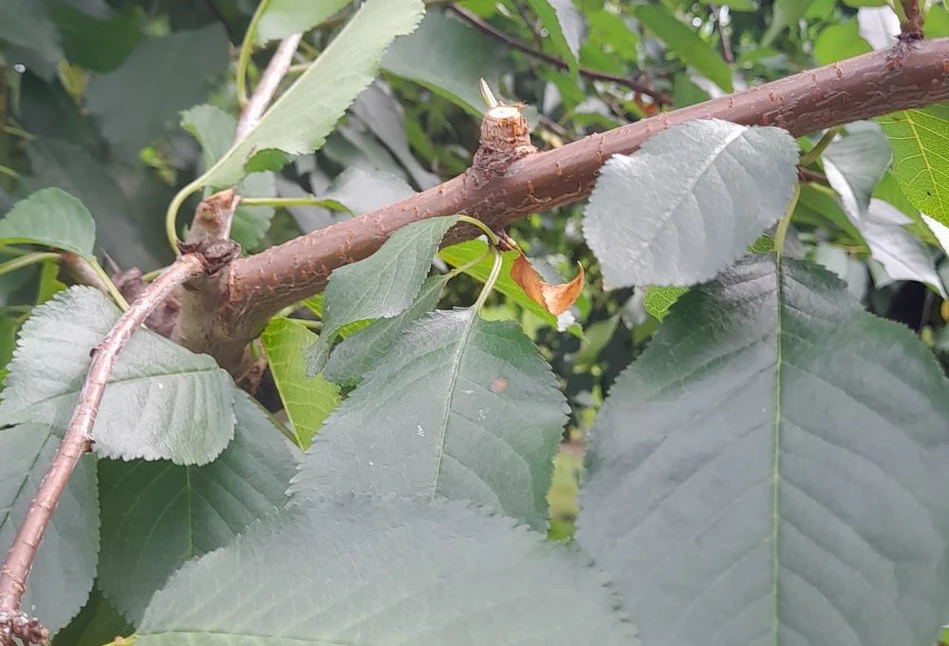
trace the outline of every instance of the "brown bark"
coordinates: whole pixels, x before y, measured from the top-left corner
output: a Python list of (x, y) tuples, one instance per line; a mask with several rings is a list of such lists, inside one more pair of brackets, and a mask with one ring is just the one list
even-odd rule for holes
[[(462, 213), (477, 217), (494, 228), (504, 227), (520, 217), (579, 200), (591, 193), (599, 169), (611, 155), (632, 153), (652, 134), (689, 120), (717, 118), (745, 125), (779, 126), (797, 137), (827, 128), (900, 110), (928, 105), (949, 99), (949, 39), (906, 43), (827, 66), (591, 136), (556, 149), (519, 158), (504, 169), (486, 175), (483, 168), (472, 167), (462, 175), (398, 203), (293, 240), (250, 257), (236, 260), (181, 312), (188, 325), (201, 330), (202, 345), (192, 346), (192, 350), (208, 352), (232, 372), (241, 364), (245, 347), (275, 312), (321, 290), (333, 269), (369, 256), (396, 229), (423, 218)], [(479, 233), (469, 225), (458, 225), (446, 237), (446, 244), (474, 237)]]

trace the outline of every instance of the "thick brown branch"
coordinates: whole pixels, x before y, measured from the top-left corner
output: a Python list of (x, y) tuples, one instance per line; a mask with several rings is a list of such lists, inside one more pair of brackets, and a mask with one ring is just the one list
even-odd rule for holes
[[(31, 567), (47, 526), (68, 482), (70, 476), (83, 454), (91, 450), (91, 434), (106, 385), (111, 375), (117, 357), (135, 331), (139, 329), (148, 314), (161, 304), (179, 285), (208, 271), (207, 264), (201, 256), (190, 254), (182, 256), (151, 284), (120, 318), (99, 346), (93, 350), (91, 363), (74, 412), (52, 464), (43, 479), (0, 571), (0, 617), (10, 622), (22, 620), (20, 605)], [(12, 632), (13, 628), (0, 622), (0, 636), (6, 628)]]
[[(520, 217), (579, 200), (591, 192), (599, 169), (611, 155), (633, 153), (648, 136), (693, 119), (718, 118), (746, 125), (771, 125), (785, 128), (795, 137), (838, 125), (949, 99), (949, 38), (905, 44), (854, 58), (591, 136), (556, 149), (515, 160), (503, 173), (486, 178), (476, 169), (398, 203), (293, 240), (251, 257), (235, 260), (201, 296), (203, 305), (186, 313), (192, 324), (203, 329), (201, 345), (190, 349), (211, 354), (230, 370), (239, 363), (245, 347), (275, 312), (321, 290), (331, 270), (370, 255), (396, 229), (423, 218), (459, 213), (474, 215), (497, 229)], [(478, 235), (471, 227), (457, 227), (446, 236), (447, 244)]]
[[(473, 13), (456, 5), (449, 5), (448, 9), (487, 35), (503, 43), (509, 47), (537, 59), (542, 60), (562, 70), (568, 69), (569, 65), (563, 60), (533, 48), (521, 42), (502, 31), (497, 29)], [(581, 67), (578, 71), (580, 75), (587, 78), (612, 82), (622, 85), (642, 94), (653, 98), (661, 104), (669, 104), (669, 98), (663, 94), (630, 78)]]

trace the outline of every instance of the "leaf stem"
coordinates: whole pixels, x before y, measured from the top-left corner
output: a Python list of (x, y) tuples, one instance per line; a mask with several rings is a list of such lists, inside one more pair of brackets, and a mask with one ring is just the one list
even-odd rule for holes
[(834, 139), (841, 130), (841, 126), (837, 126), (827, 130), (815, 146), (809, 151), (801, 156), (798, 164), (803, 167), (809, 166), (819, 159), (828, 146), (832, 143)]
[(101, 265), (97, 261), (93, 260), (89, 263), (93, 270), (103, 282), (109, 295), (120, 309), (124, 312), (129, 310), (129, 304)]
[(82, 456), (92, 450), (92, 431), (107, 383), (111, 377), (117, 357), (148, 316), (181, 284), (207, 271), (205, 259), (193, 254), (179, 257), (166, 272), (149, 286), (136, 301), (118, 320), (100, 344), (93, 350), (91, 363), (70, 421), (51, 465), (41, 482), (0, 570), (0, 617), (13, 617), (21, 612), (21, 602), (26, 589), (26, 581), (44, 534), (72, 473)]
[(309, 329), (318, 331), (322, 329), (322, 323), (319, 321), (290, 317), (286, 317), (288, 321), (292, 321), (293, 322), (301, 325)]
[(321, 206), (335, 210), (337, 210), (334, 205), (339, 204), (334, 200), (329, 200), (311, 195), (294, 198), (268, 197), (261, 197), (253, 198), (241, 197), (241, 206), (264, 206), (281, 207), (304, 206)]
[(176, 222), (177, 214), (181, 206), (188, 197), (199, 190), (203, 186), (202, 182), (204, 175), (202, 175), (181, 189), (174, 197), (169, 204), (166, 214), (166, 234), (169, 242), (176, 257), (181, 256), (181, 252), (178, 247), (178, 243)]
[(486, 301), (496, 282), (500, 274), (503, 263), (503, 257), (501, 252), (497, 246), (492, 245), (491, 251), (494, 257), (493, 265), (490, 273), (484, 284), (481, 292), (473, 307), (476, 311), (480, 311)]
[(800, 195), (800, 184), (795, 182), (793, 195), (788, 207), (786, 214), (779, 223), (777, 227), (774, 239), (774, 248), (779, 260), (782, 255), (784, 250), (784, 246), (788, 229)]
[(236, 91), (239, 104), (242, 109), (247, 105), (248, 98), (247, 87), (247, 71), (250, 57), (257, 31), (258, 25), (263, 15), (270, 4), (270, 0), (261, 0), (251, 19), (245, 34), (239, 54), (236, 75)]
[(11, 259), (0, 264), (0, 276), (8, 274), (28, 266), (49, 261), (60, 261), (61, 255), (56, 252), (34, 252)]
[(490, 253), (490, 248), (473, 260), (459, 266), (451, 270), (447, 275), (448, 279), (453, 278), (461, 273), (478, 264)]
[(498, 235), (486, 224), (476, 218), (464, 215), (458, 215), (458, 220), (476, 227), (483, 231), (488, 238), (492, 247), (497, 247), (500, 241)]
[(27, 140), (31, 140), (35, 137), (26, 131), (21, 128), (11, 125), (4, 125), (0, 127), (0, 131), (4, 132), (8, 134), (22, 138)]
[(19, 177), (19, 173), (13, 169), (7, 166), (0, 164), (0, 174), (2, 174), (10, 177), (16, 179)]

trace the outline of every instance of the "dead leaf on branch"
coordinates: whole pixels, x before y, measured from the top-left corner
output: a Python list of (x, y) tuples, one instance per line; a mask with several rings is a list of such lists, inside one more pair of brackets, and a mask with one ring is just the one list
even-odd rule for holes
[(511, 269), (511, 277), (524, 291), (530, 298), (542, 306), (552, 315), (558, 316), (571, 307), (581, 293), (584, 283), (584, 273), (582, 265), (578, 263), (579, 271), (578, 275), (569, 282), (561, 284), (551, 284), (544, 282), (524, 254), (519, 254)]

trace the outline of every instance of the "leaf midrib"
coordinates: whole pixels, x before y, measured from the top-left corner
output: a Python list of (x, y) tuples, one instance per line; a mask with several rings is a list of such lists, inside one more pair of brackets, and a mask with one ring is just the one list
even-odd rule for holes
[(780, 568), (778, 548), (779, 531), (780, 455), (781, 403), (783, 342), (782, 344), (784, 306), (783, 308), (784, 293), (782, 272), (781, 251), (776, 249), (775, 265), (777, 310), (776, 341), (775, 400), (775, 414), (773, 434), (772, 497), (772, 590), (773, 614), (772, 621), (773, 645), (778, 646), (778, 577)]
[(443, 411), (438, 443), (436, 461), (431, 488), (431, 499), (435, 498), (443, 460), (448, 427), (457, 380), (460, 373), (460, 366), (471, 331), (478, 316), (478, 312), (473, 309), (468, 309), (469, 318), (459, 339), (458, 348), (453, 357), (449, 383), (448, 394)]

